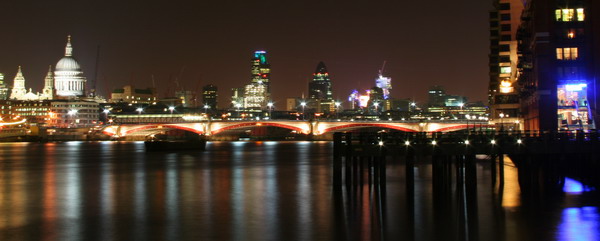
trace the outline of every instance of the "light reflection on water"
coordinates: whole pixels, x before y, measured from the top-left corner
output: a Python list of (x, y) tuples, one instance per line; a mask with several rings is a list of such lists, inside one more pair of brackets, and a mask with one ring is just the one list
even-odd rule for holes
[[(0, 240), (64, 240), (68, 239), (133, 240), (163, 239), (172, 240), (357, 240), (397, 239), (432, 240), (442, 237), (446, 240), (461, 240), (458, 223), (463, 217), (457, 187), (452, 185), (451, 196), (440, 201), (433, 193), (431, 167), (426, 159), (418, 159), (412, 172), (415, 176), (414, 197), (407, 193), (404, 161), (388, 159), (387, 184), (383, 190), (376, 186), (362, 185), (333, 191), (331, 183), (331, 144), (327, 142), (210, 142), (206, 152), (146, 153), (142, 142), (125, 143), (111, 142), (70, 142), (65, 143), (30, 143), (0, 144)], [(548, 202), (545, 210), (538, 212), (522, 206), (516, 168), (507, 161), (503, 186), (491, 185), (489, 163), (478, 162), (477, 223), (469, 223), (467, 227), (481, 230), (472, 234), (479, 240), (530, 240), (534, 237), (565, 240), (599, 240), (600, 217), (597, 202), (583, 201), (583, 191), (574, 180), (567, 180), (565, 188), (569, 192), (568, 201)]]
[(558, 229), (558, 240), (565, 241), (577, 241), (600, 240), (600, 214), (597, 207), (571, 207), (563, 210), (561, 223)]

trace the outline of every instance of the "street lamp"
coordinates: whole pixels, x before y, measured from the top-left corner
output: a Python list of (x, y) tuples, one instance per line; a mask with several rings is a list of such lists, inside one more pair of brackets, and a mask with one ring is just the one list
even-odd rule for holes
[(373, 104), (375, 108), (375, 112), (377, 115), (378, 111), (378, 108), (379, 104), (380, 103), (376, 102)]
[(240, 115), (240, 108), (243, 106), (239, 103), (236, 103), (235, 105), (236, 109), (237, 107), (238, 117), (242, 117)]
[(268, 102), (267, 105), (269, 113), (269, 119), (272, 119), (271, 115), (272, 113), (273, 104), (272, 102)]
[(138, 113), (138, 123), (142, 122), (141, 121), (141, 114), (143, 110), (143, 108), (137, 108), (136, 110)]
[(505, 114), (504, 113), (500, 113), (499, 115), (501, 123), (500, 130), (503, 131), (503, 119), (505, 116)]
[(175, 109), (175, 107), (173, 106), (171, 106), (168, 108), (171, 114), (172, 115)]
[(469, 122), (471, 116), (468, 114), (466, 115), (465, 115), (467, 126), (468, 135), (469, 133), (470, 135)]
[(205, 115), (207, 113), (207, 109), (211, 107), (210, 106), (206, 104), (204, 105), (204, 109)]
[(304, 121), (305, 118), (305, 110), (306, 102), (302, 101), (304, 102), (301, 102), (302, 110), (302, 115)]
[[(73, 116), (77, 114), (78, 111), (74, 109), (70, 110), (67, 112), (67, 114), (71, 119), (73, 118)], [(73, 122), (73, 119), (71, 122), (71, 125), (75, 124)]]
[(104, 109), (103, 112), (105, 115), (105, 119), (108, 120), (108, 115), (110, 111), (109, 109)]
[(339, 117), (339, 108), (341, 105), (341, 103), (339, 102), (335, 102), (335, 105), (334, 103), (336, 110), (336, 119), (340, 118)]

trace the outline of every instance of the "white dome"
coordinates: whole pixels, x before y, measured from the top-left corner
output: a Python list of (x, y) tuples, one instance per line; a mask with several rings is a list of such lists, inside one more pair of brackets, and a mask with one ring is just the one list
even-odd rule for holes
[(65, 56), (59, 60), (56, 66), (54, 74), (54, 86), (56, 90), (56, 96), (83, 96), (85, 93), (85, 87), (86, 79), (84, 76), (80, 66), (76, 60), (72, 56), (72, 52), (71, 39), (69, 35), (67, 42), (65, 50)]
[(77, 61), (72, 57), (68, 56), (65, 56), (57, 62), (56, 67), (56, 71), (75, 71), (80, 72), (81, 70), (81, 68)]

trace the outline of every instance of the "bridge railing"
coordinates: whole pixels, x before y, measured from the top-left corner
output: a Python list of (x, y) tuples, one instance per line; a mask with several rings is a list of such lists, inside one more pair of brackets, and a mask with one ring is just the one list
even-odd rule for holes
[(553, 142), (576, 141), (589, 141), (596, 142), (600, 141), (600, 132), (595, 130), (586, 132), (582, 131), (497, 131), (491, 130), (489, 131), (473, 131), (469, 133), (461, 132), (405, 132), (353, 133), (339, 133), (342, 137), (343, 142), (351, 141), (363, 144), (395, 145), (418, 144), (424, 144), (436, 141), (435, 143), (465, 143), (465, 141), (472, 143), (499, 143), (506, 141), (523, 143), (530, 142)]

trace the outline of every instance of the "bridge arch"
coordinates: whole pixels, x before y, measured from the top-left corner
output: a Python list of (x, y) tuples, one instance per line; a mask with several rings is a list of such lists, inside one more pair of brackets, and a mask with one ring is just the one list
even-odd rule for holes
[(215, 123), (211, 124), (210, 133), (211, 135), (218, 134), (225, 131), (230, 130), (242, 129), (259, 127), (264, 126), (269, 126), (282, 128), (291, 130), (296, 131), (300, 133), (308, 134), (311, 132), (310, 125), (304, 122), (300, 125), (291, 125), (274, 122), (244, 122), (242, 123), (237, 123), (230, 125), (225, 125), (223, 126)]
[(324, 134), (329, 132), (336, 131), (352, 130), (356, 129), (373, 127), (380, 128), (385, 128), (390, 129), (407, 132), (416, 132), (418, 131), (405, 127), (404, 127), (397, 125), (381, 123), (352, 123), (350, 124), (343, 124), (325, 127), (326, 128), (317, 128), (317, 130), (315, 134)]
[(138, 134), (147, 135), (154, 134), (163, 131), (176, 129), (181, 130), (187, 131), (198, 134), (204, 134), (204, 125), (200, 124), (195, 124), (194, 126), (190, 126), (171, 124), (151, 124), (147, 125), (123, 126), (110, 126), (101, 131), (105, 134), (112, 136), (116, 135), (121, 137)]
[(452, 125), (439, 128), (430, 131), (434, 132), (449, 132), (465, 130), (472, 129), (477, 129), (494, 127), (493, 125), (485, 124), (469, 124), (471, 125), (465, 124), (460, 124), (458, 125)]

